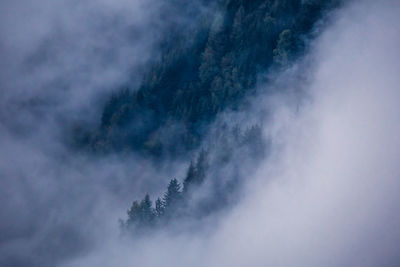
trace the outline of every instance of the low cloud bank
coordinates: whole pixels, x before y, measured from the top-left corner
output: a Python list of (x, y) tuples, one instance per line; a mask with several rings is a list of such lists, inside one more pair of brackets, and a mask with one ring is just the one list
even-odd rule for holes
[[(400, 192), (400, 104), (399, 77), (400, 47), (400, 5), (395, 1), (366, 1), (353, 1), (336, 13), (322, 35), (310, 45), (309, 53), (304, 60), (279, 78), (288, 81), (285, 87), (303, 88), (308, 96), (299, 107), (292, 107), (290, 91), (258, 100), (254, 104), (273, 107), (273, 112), (266, 124), (265, 134), (271, 139), (270, 155), (245, 186), (242, 200), (233, 210), (198, 222), (200, 231), (177, 231), (178, 226), (132, 240), (120, 237), (116, 221), (126, 207), (129, 197), (123, 181), (109, 180), (111, 176), (126, 177), (129, 172), (142, 172), (149, 176), (158, 176), (139, 159), (132, 159), (133, 165), (129, 168), (127, 163), (108, 159), (102, 164), (78, 160), (61, 164), (63, 157), (54, 160), (38, 141), (40, 131), (35, 132), (34, 138), (16, 139), (8, 123), (2, 123), (1, 184), (1, 218), (8, 218), (0, 223), (2, 233), (6, 233), (0, 241), (0, 263), (12, 263), (16, 266), (41, 266), (52, 264), (65, 267), (120, 266), (397, 266), (400, 261), (397, 249), (400, 245), (400, 214), (398, 210)], [(300, 74), (306, 78), (306, 84), (292, 83), (291, 77)], [(52, 142), (50, 151), (58, 151), (59, 147)], [(140, 189), (150, 189), (152, 185), (140, 185)], [(309, 67), (302, 70), (303, 63)]]
[(309, 99), (299, 109), (284, 105), (286, 96), (280, 96), (260, 102), (277, 107), (266, 130), (272, 141), (272, 154), (257, 172), (256, 178), (248, 183), (244, 199), (231, 213), (220, 220), (213, 221), (207, 233), (192, 234), (182, 233), (157, 234), (129, 245), (116, 241), (100, 247), (98, 251), (71, 262), (65, 266), (257, 266), (397, 266), (400, 260), (397, 250), (400, 244), (400, 216), (398, 211), (400, 180), (400, 169), (398, 164), (400, 157), (400, 118), (399, 64), (400, 30), (395, 26), (400, 24), (400, 7), (396, 1), (355, 1), (335, 14), (333, 23), (311, 46), (307, 61), (312, 63), (311, 71), (307, 74), (310, 85), (308, 89)]
[[(92, 237), (100, 235), (103, 229), (111, 229), (118, 235), (118, 217), (122, 216), (132, 199), (142, 197), (143, 191), (151, 193), (164, 189), (168, 177), (181, 172), (180, 163), (161, 166), (155, 171), (149, 161), (134, 155), (112, 156), (100, 159), (94, 159), (70, 150), (65, 144), (65, 139), (70, 138), (71, 128), (76, 122), (94, 127), (100, 120), (102, 107), (109, 94), (123, 86), (129, 85), (133, 88), (139, 83), (150, 62), (159, 58), (159, 46), (166, 33), (165, 29), (173, 26), (177, 30), (189, 27), (192, 19), (184, 12), (165, 18), (166, 5), (178, 13), (181, 6), (167, 4), (163, 1), (121, 0), (63, 1), (13, 1), (5, 0), (0, 3), (0, 53), (2, 57), (0, 64), (0, 198), (0, 266), (55, 266), (69, 257), (87, 252), (93, 245)], [(194, 2), (189, 9), (193, 9), (199, 2)], [(199, 4), (197, 10), (202, 11)]]

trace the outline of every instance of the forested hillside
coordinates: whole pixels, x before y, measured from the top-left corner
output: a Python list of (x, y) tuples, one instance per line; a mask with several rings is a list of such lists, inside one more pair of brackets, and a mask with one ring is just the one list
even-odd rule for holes
[[(178, 177), (184, 182), (180, 183), (176, 178), (170, 180), (166, 192), (153, 203), (148, 193), (142, 201), (134, 201), (127, 213), (128, 219), (120, 221), (122, 229), (126, 231), (131, 231), (135, 233), (164, 225), (181, 220), (192, 218), (197, 219), (203, 218), (222, 209), (238, 201), (238, 191), (243, 182), (243, 178), (252, 174), (252, 170), (265, 155), (268, 147), (262, 136), (261, 126), (254, 126), (243, 131), (237, 126), (230, 128), (226, 128), (213, 135), (213, 140), (206, 148), (201, 150), (195, 159), (191, 161), (187, 169), (185, 177)], [(237, 165), (235, 169), (231, 167)], [(250, 169), (243, 168), (245, 166)]]
[[(154, 204), (148, 194), (142, 201), (134, 201), (128, 212), (128, 218), (120, 221), (123, 231), (142, 230), (167, 224), (172, 220), (204, 217), (238, 200), (238, 189), (247, 176), (251, 176), (258, 162), (268, 154), (268, 141), (263, 136), (262, 127), (258, 124), (243, 128), (231, 123), (213, 123), (218, 114), (224, 111), (246, 109), (249, 97), (259, 94), (256, 87), (258, 74), (270, 71), (280, 71), (289, 67), (306, 49), (306, 40), (312, 39), (314, 26), (325, 13), (338, 5), (339, 1), (246, 1), (232, 0), (221, 2), (212, 18), (203, 18), (196, 31), (176, 36), (165, 43), (161, 59), (155, 64), (144, 78), (141, 87), (122, 90), (112, 96), (104, 108), (100, 129), (90, 137), (90, 147), (96, 151), (134, 151), (159, 158), (166, 155), (178, 157), (186, 156), (193, 159), (187, 169), (186, 176), (171, 180), (164, 195), (156, 200)], [(196, 157), (189, 152), (199, 147), (202, 143), (202, 148)], [(201, 191), (207, 191), (207, 195), (201, 195)], [(207, 136), (207, 142), (202, 141)]]
[(258, 0), (252, 1), (236, 0), (220, 1), (214, 12), (198, 19), (193, 31), (178, 33), (171, 33), (161, 45), (162, 53), (161, 58), (155, 62), (143, 79), (139, 88), (125, 88), (113, 94), (106, 103), (98, 129), (77, 135), (78, 143), (96, 152), (135, 151), (146, 155), (159, 156), (164, 155), (181, 156), (199, 146), (203, 137), (209, 130), (209, 126), (220, 112), (229, 109), (234, 110), (246, 105), (246, 97), (254, 95), (256, 90), (257, 74), (267, 71), (272, 67), (276, 69), (285, 68), (305, 50), (304, 40), (324, 13), (338, 4), (338, 0), (323, 1), (319, 0), (292, 1), (286, 0)]
[(294, 267), (348, 266), (353, 267), (400, 267), (400, 166), (400, 0), (163, 0), (0, 0), (0, 267), (245, 267), (249, 266)]

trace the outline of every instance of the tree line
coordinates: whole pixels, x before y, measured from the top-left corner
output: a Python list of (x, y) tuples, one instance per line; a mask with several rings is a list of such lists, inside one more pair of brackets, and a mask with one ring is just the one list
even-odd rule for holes
[(128, 218), (124, 221), (120, 221), (122, 229), (134, 231), (147, 229), (166, 224), (171, 220), (185, 215), (185, 200), (187, 200), (189, 192), (196, 187), (200, 186), (204, 179), (207, 168), (207, 153), (203, 150), (202, 150), (195, 164), (191, 162), (182, 186), (177, 179), (171, 179), (163, 196), (156, 199), (154, 206), (148, 194), (140, 201), (134, 201), (128, 210), (127, 213)]
[(246, 97), (254, 95), (258, 72), (274, 68), (285, 68), (304, 51), (304, 36), (310, 32), (314, 24), (326, 12), (339, 4), (340, 0), (255, 0), (251, 1), (237, 0), (221, 0), (217, 11), (212, 16), (208, 15), (198, 20), (197, 25), (193, 31), (173, 34), (173, 38), (167, 38), (161, 47), (162, 55), (150, 68), (139, 87), (122, 89), (111, 96), (104, 107), (99, 128), (93, 131), (77, 134), (77, 142), (95, 152), (129, 151), (133, 150), (146, 155), (158, 157), (165, 155), (182, 155), (199, 147), (211, 124), (219, 113), (228, 109), (238, 110), (246, 104)]
[[(212, 136), (213, 142), (205, 149), (200, 150), (195, 160), (190, 161), (182, 184), (176, 179), (171, 179), (163, 196), (158, 198), (153, 202), (147, 193), (141, 201), (135, 200), (127, 211), (127, 219), (120, 221), (121, 227), (124, 231), (133, 232), (135, 233), (163, 226), (172, 221), (174, 222), (180, 219), (189, 217), (196, 218), (207, 216), (231, 204), (237, 193), (240, 188), (241, 182), (246, 177), (239, 177), (240, 175), (235, 168), (232, 168), (233, 163), (239, 163), (249, 166), (249, 162), (256, 163), (265, 156), (266, 144), (262, 135), (262, 128), (258, 125), (254, 125), (243, 131), (237, 126), (231, 127)], [(193, 199), (193, 196), (201, 190), (206, 191), (206, 193)], [(208, 188), (204, 188), (205, 181), (207, 181)], [(231, 172), (225, 171), (225, 167), (229, 168)], [(236, 156), (240, 156), (239, 160)]]

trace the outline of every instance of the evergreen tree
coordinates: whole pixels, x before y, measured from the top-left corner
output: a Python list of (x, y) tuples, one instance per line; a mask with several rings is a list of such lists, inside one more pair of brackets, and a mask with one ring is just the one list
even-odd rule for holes
[(138, 201), (134, 201), (131, 207), (128, 211), (128, 218), (125, 224), (125, 226), (129, 229), (138, 229), (152, 226), (154, 222), (155, 216), (154, 212), (152, 208), (152, 203), (148, 194), (146, 194), (145, 198), (139, 203)]
[(141, 201), (140, 206), (140, 221), (142, 226), (150, 226), (153, 224), (154, 220), (154, 213), (152, 207), (152, 203), (148, 194), (146, 194), (145, 198)]
[(200, 185), (204, 180), (209, 167), (208, 162), (207, 156), (207, 152), (203, 149), (202, 149), (197, 160), (196, 167), (196, 179), (194, 180), (194, 184)]
[[(266, 71), (273, 65), (284, 68), (304, 51), (304, 35), (310, 33), (313, 26), (329, 8), (335, 7), (343, 0), (304, 0), (300, 1), (284, 0), (275, 1), (257, 0), (248, 1), (238, 0), (228, 0), (220, 2), (218, 10), (209, 17), (205, 17), (193, 22), (194, 31), (173, 34), (163, 42), (161, 56), (146, 73), (139, 88), (124, 90), (111, 96), (104, 107), (100, 128), (77, 139), (79, 147), (87, 145), (95, 151), (132, 150), (156, 157), (161, 157), (164, 153), (181, 154), (196, 148), (201, 144), (201, 140), (218, 113), (229, 108), (237, 109), (242, 105), (246, 105), (246, 96), (254, 95), (258, 72)], [(160, 138), (170, 129), (168, 124), (172, 121), (182, 123), (185, 132), (175, 128), (171, 134), (174, 138)]]
[(196, 178), (196, 174), (195, 165), (194, 167), (193, 161), (191, 161), (187, 172), (186, 177), (183, 183), (183, 193), (186, 194), (189, 190), (189, 189), (195, 180)]
[[(183, 184), (183, 191), (177, 179), (171, 180), (163, 197), (156, 200), (154, 210), (148, 194), (141, 202), (135, 201), (128, 211), (128, 218), (122, 225), (128, 228), (138, 228), (159, 225), (156, 221), (165, 221), (184, 215), (197, 215), (212, 212), (228, 203), (231, 199), (234, 192), (240, 186), (238, 177), (242, 174), (238, 163), (232, 167), (228, 165), (233, 160), (243, 160), (253, 162), (265, 155), (266, 144), (260, 126), (253, 126), (242, 132), (238, 126), (232, 130), (219, 128), (220, 132), (215, 139), (211, 127), (218, 113), (228, 108), (236, 110), (246, 105), (246, 97), (255, 95), (256, 91), (257, 73), (267, 71), (272, 66), (284, 68), (305, 51), (304, 38), (329, 7), (337, 5), (342, 0), (305, 0), (299, 1), (283, 0), (278, 1), (254, 0), (250, 1), (238, 0), (227, 0), (221, 2), (219, 11), (214, 14), (214, 19), (207, 19), (194, 33), (177, 35), (163, 43), (160, 60), (156, 61), (145, 76), (139, 88), (124, 90), (111, 96), (104, 108), (99, 129), (92, 135), (80, 139), (91, 143), (93, 147), (99, 151), (116, 149), (132, 149), (145, 154), (160, 157), (166, 152), (184, 157), (202, 144), (202, 137), (210, 134), (214, 142), (206, 149), (214, 155), (210, 159), (206, 150), (202, 150), (196, 159), (190, 163)], [(190, 206), (191, 210), (187, 213), (185, 200), (208, 178), (211, 193), (204, 197), (195, 198), (197, 202)], [(208, 171), (212, 166), (213, 172)]]
[(172, 179), (169, 184), (167, 190), (167, 191), (164, 195), (163, 199), (164, 207), (164, 213), (168, 220), (169, 219), (174, 215), (177, 213), (179, 204), (181, 204), (182, 198), (181, 186), (177, 180), (178, 179)]
[(161, 218), (164, 214), (164, 212), (165, 206), (163, 201), (159, 198), (158, 198), (155, 203), (155, 214), (157, 218)]
[(130, 208), (127, 212), (128, 216), (128, 218), (125, 224), (125, 226), (129, 229), (130, 229), (137, 226), (138, 225), (140, 221), (139, 216), (141, 207), (138, 201), (134, 201)]
[(283, 31), (282, 31), (279, 37), (278, 43), (276, 48), (273, 52), (274, 56), (274, 61), (278, 66), (283, 67), (287, 66), (293, 59), (296, 49), (295, 39), (291, 31), (292, 30), (287, 29)]
[(202, 149), (197, 159), (196, 164), (195, 166), (191, 160), (183, 185), (184, 185), (183, 192), (185, 195), (195, 187), (201, 185), (205, 179), (207, 170), (208, 170), (209, 166), (208, 164), (207, 153), (204, 149)]

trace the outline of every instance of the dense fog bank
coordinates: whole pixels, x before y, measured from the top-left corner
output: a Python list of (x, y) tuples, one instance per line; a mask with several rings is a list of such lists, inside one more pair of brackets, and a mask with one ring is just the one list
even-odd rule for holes
[[(47, 7), (33, 12), (50, 12), (52, 16), (28, 16), (24, 23), (35, 25), (35, 29), (25, 32), (26, 25), (9, 26), (14, 19), (2, 18), (0, 49), (6, 60), (1, 63), (0, 159), (0, 265), (15, 266), (254, 266), (396, 266), (400, 260), (397, 252), (400, 242), (398, 203), (400, 186), (400, 117), (399, 92), (400, 6), (396, 1), (366, 1), (352, 1), (330, 16), (330, 25), (324, 26), (321, 35), (309, 44), (308, 53), (289, 69), (274, 75), (275, 84), (258, 84), (260, 94), (252, 103), (252, 109), (234, 115), (226, 113), (219, 116), (236, 123), (258, 117), (260, 110), (268, 109), (269, 114), (263, 124), (265, 138), (270, 144), (268, 156), (243, 183), (240, 201), (232, 208), (200, 220), (181, 221), (148, 234), (132, 238), (121, 235), (118, 223), (132, 199), (141, 198), (146, 191), (155, 196), (165, 187), (168, 178), (183, 176), (187, 166), (181, 162), (169, 162), (156, 167), (146, 159), (133, 154), (107, 156), (99, 159), (71, 151), (63, 142), (64, 125), (82, 116), (89, 122), (96, 116), (87, 103), (98, 103), (97, 92), (107, 93), (108, 88), (127, 78), (130, 69), (145, 66), (147, 57), (154, 52), (152, 45), (157, 43), (157, 26), (147, 21), (159, 10), (158, 2), (150, 9), (142, 2), (119, 1), (115, 2), (95, 1), (85, 9), (82, 17), (67, 2), (42, 4)], [(50, 24), (67, 16), (66, 23), (61, 22), (61, 37), (65, 31), (80, 39), (81, 22), (99, 8), (107, 19), (110, 10), (117, 13), (119, 27), (104, 28), (98, 24), (84, 24), (85, 38), (76, 44), (68, 37), (62, 48), (52, 40), (48, 41), (55, 50), (71, 48), (73, 59), (56, 52), (55, 64), (37, 64), (37, 58), (26, 61), (31, 49), (48, 34)], [(124, 49), (110, 48), (106, 37), (99, 55), (116, 59), (115, 65), (87, 50), (88, 43), (96, 39), (92, 35), (125, 31), (132, 23), (144, 31), (136, 46)], [(66, 88), (60, 92), (52, 89), (60, 74), (71, 73), (76, 79), (60, 81)], [(30, 4), (23, 7), (16, 3), (6, 5), (11, 14), (23, 16)], [(100, 69), (73, 63), (85, 55), (85, 62), (107, 62)], [(262, 88), (275, 87), (279, 90), (264, 96)], [(131, 41), (117, 39), (120, 48)], [(132, 17), (119, 15), (134, 12), (141, 15)], [(304, 95), (302, 101), (298, 101), (299, 87)], [(139, 59), (124, 61), (133, 55)], [(50, 19), (37, 21), (38, 17)]]

